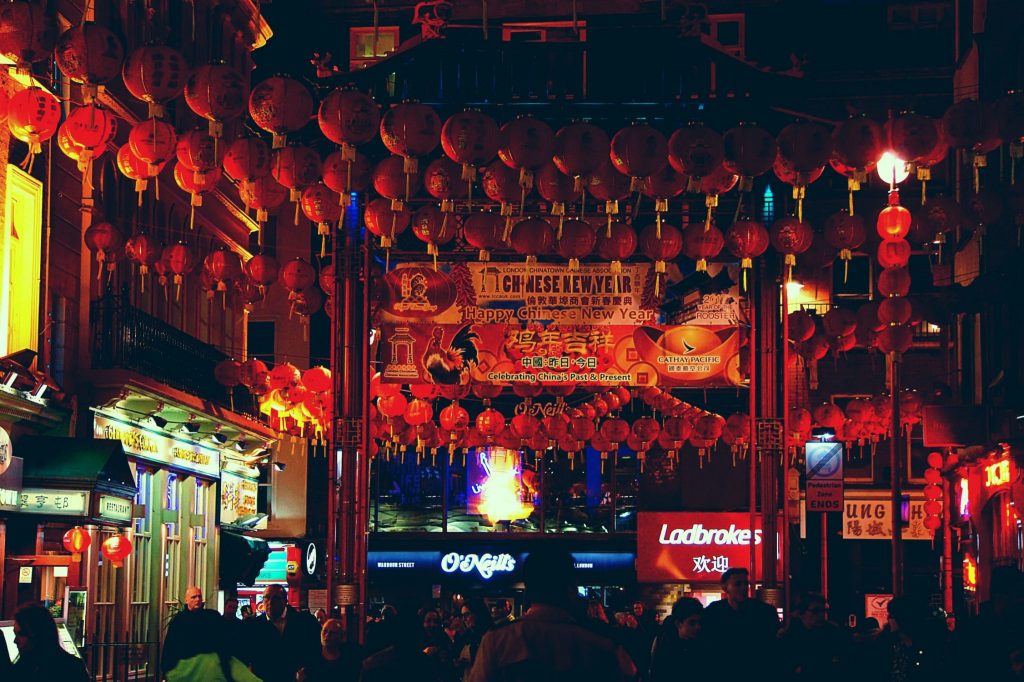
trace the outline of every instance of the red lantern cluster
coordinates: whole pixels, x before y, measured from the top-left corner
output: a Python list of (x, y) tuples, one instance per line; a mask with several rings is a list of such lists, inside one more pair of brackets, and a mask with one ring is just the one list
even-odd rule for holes
[(930, 452), (927, 457), (927, 467), (924, 473), (926, 484), (924, 490), (925, 501), (923, 510), (925, 514), (923, 522), (924, 527), (933, 533), (943, 526), (941, 518), (944, 501), (942, 481), (942, 468), (945, 461), (941, 452)]

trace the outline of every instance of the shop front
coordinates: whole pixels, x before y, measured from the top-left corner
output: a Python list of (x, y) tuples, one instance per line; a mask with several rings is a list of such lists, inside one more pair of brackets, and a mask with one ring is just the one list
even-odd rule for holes
[(998, 579), (992, 576), (1002, 567), (1024, 570), (1024, 518), (1019, 510), (1024, 508), (1024, 482), (1021, 478), (1020, 448), (1002, 442), (998, 447), (987, 452), (981, 457), (959, 468), (952, 489), (951, 522), (960, 529), (963, 558), (963, 587), (969, 610), (976, 613), (982, 604), (991, 598), (993, 587), (999, 590)]
[(571, 553), (575, 561), (578, 590), (581, 596), (598, 599), (608, 606), (619, 606), (634, 598), (636, 586), (634, 570), (636, 559), (632, 535), (624, 535), (602, 542), (522, 536), (509, 538), (489, 535), (484, 538), (445, 537), (442, 541), (389, 535), (371, 538), (367, 566), (370, 594), (371, 613), (378, 611), (383, 604), (399, 601), (418, 603), (432, 600), (439, 606), (450, 609), (468, 595), (480, 596), (489, 604), (501, 604), (517, 616), (524, 608), (524, 587), (520, 568), (531, 549), (539, 545), (559, 544)]
[[(721, 575), (729, 569), (736, 567), (750, 569), (752, 562), (754, 569), (751, 579), (756, 588), (763, 581), (762, 538), (761, 517), (757, 516), (752, 527), (750, 514), (743, 512), (640, 512), (638, 516), (637, 547), (637, 581), (643, 585), (643, 593), (648, 605), (664, 615), (669, 612), (673, 603), (682, 596), (695, 598), (707, 605), (722, 598)], [(776, 544), (779, 559), (775, 563), (778, 570), (777, 577), (781, 580), (781, 538)]]

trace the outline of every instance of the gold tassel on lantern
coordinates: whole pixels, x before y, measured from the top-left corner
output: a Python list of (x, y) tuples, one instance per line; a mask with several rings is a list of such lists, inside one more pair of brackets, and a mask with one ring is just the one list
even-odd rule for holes
[(605, 210), (607, 217), (607, 230), (606, 237), (611, 239), (612, 233), (612, 224), (613, 220), (612, 216), (619, 214), (619, 206), (617, 200), (609, 200), (605, 202)]
[(852, 218), (854, 214), (854, 192), (859, 191), (861, 187), (861, 182), (866, 179), (865, 174), (856, 170), (854, 177), (848, 178), (848, 202), (849, 214)]
[(666, 271), (666, 262), (662, 260), (655, 261), (655, 289), (654, 287), (655, 297), (660, 297), (660, 281), (661, 277)]
[(980, 169), (987, 166), (987, 158), (985, 154), (975, 154), (973, 158), (973, 183), (974, 193), (977, 194), (980, 189)]
[(709, 194), (706, 197), (705, 203), (707, 208), (705, 223), (705, 232), (709, 232), (713, 215), (713, 209), (717, 207), (719, 202), (718, 196)]
[(748, 291), (748, 275), (749, 271), (752, 267), (752, 258), (746, 257), (741, 259), (742, 287), (743, 291)]
[(931, 178), (931, 173), (930, 168), (917, 167), (916, 172), (916, 177), (921, 183), (921, 205), (925, 206), (927, 197), (926, 196), (927, 183)]
[(797, 203), (797, 215), (798, 221), (803, 222), (803, 201), (805, 197), (805, 187), (801, 185), (794, 185), (792, 193), (793, 198)]
[(655, 204), (656, 218), (656, 238), (661, 240), (662, 234), (662, 214), (669, 210), (667, 199), (657, 199)]

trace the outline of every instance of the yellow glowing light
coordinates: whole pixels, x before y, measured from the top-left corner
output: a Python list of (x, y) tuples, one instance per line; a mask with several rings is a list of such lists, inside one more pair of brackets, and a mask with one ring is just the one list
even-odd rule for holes
[(531, 502), (523, 502), (523, 492), (519, 477), (519, 452), (501, 448), (491, 448), (487, 456), (488, 477), (481, 488), (479, 510), (492, 524), (498, 521), (508, 521), (526, 518), (531, 514), (534, 508)]
[(878, 162), (876, 168), (877, 173), (882, 181), (894, 185), (898, 184), (906, 180), (909, 175), (906, 162), (898, 157), (892, 150), (883, 153)]
[(796, 280), (791, 280), (785, 283), (787, 296), (792, 303), (792, 300), (800, 295), (804, 285)]

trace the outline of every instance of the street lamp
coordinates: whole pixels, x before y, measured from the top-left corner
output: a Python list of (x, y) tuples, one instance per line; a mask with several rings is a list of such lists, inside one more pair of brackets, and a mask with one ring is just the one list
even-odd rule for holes
[(909, 175), (906, 161), (898, 157), (894, 151), (886, 150), (879, 159), (876, 168), (876, 172), (882, 181), (889, 183), (891, 189), (895, 189), (896, 185), (906, 180)]

